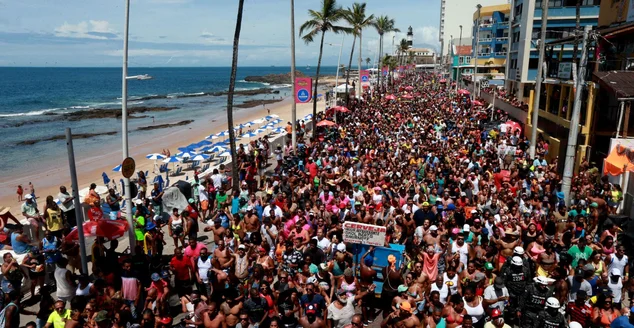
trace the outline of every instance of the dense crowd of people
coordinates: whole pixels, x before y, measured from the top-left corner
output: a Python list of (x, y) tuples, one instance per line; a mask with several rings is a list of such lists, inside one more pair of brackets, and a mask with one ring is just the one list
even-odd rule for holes
[[(491, 123), (490, 110), (472, 105), (470, 97), (445, 86), (434, 74), (409, 72), (394, 81), (393, 89), (366, 93), (362, 101), (353, 100), (348, 113), (326, 111), (340, 124), (317, 128), (314, 138), (303, 122), (298, 124), (298, 154), (289, 146), (270, 149), (268, 141), (260, 140), (241, 146), (233, 169), (239, 170), (240, 190), (233, 190), (224, 167), (209, 176), (195, 180), (188, 208), (162, 208), (160, 185), (144, 191), (133, 207), (136, 240), (134, 256), (119, 248), (117, 240), (97, 239), (90, 251), (90, 274), (74, 275), (80, 269), (77, 244), (64, 238), (73, 198), (62, 197), (62, 206), (48, 200), (42, 216), (27, 195), (23, 215), (48, 227), (44, 237), (36, 248), (20, 231), (11, 235), (11, 245), (17, 254), (29, 253), (20, 264), (9, 253), (4, 255), (0, 322), (10, 328), (21, 326), (19, 313), (29, 313), (20, 302), (24, 268), (32, 283), (31, 296), (40, 295), (36, 321), (26, 327), (172, 327), (362, 327), (374, 323), (383, 327), (467, 328), (507, 328), (511, 325), (534, 328), (632, 327), (628, 305), (630, 265), (625, 246), (619, 243), (619, 228), (609, 218), (623, 201), (619, 186), (611, 184), (586, 162), (573, 181), (573, 194), (564, 200), (557, 160), (548, 151), (548, 143), (540, 138), (535, 159), (528, 156), (529, 141), (498, 111)], [(361, 253), (344, 239), (343, 223), (351, 221), (386, 228), (384, 248), (396, 243), (405, 246), (402, 255), (376, 259), (377, 245)], [(100, 201), (117, 207), (121, 199), (113, 193), (105, 199), (93, 200), (96, 220)], [(168, 212), (169, 220), (154, 219), (155, 213)], [(322, 112), (314, 121), (335, 120)], [(396, 100), (385, 100), (387, 93), (399, 96)], [(266, 169), (269, 156), (275, 161)], [(387, 262), (379, 268), (374, 262)]]

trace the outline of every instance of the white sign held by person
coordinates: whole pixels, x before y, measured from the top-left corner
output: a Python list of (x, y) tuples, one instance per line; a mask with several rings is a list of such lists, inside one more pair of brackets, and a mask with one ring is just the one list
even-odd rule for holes
[(385, 246), (386, 227), (352, 222), (344, 222), (343, 227), (343, 238), (344, 242), (355, 243), (376, 246)]

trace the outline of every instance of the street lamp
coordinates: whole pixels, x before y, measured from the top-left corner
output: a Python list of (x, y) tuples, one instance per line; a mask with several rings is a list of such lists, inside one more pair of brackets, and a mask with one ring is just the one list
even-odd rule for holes
[(479, 32), (481, 15), (481, 11), (482, 5), (478, 3), (477, 8), (477, 12), (478, 12), (476, 24), (476, 33), (475, 48), (475, 52), (473, 79), (473, 84), (474, 88), (473, 92), (471, 96), (472, 97), (472, 101), (475, 100), (476, 93), (477, 91), (479, 95), (479, 86), (477, 90), (476, 87), (478, 85), (477, 80), (478, 59), (479, 45)]
[[(342, 51), (344, 40), (345, 35), (342, 35), (342, 40), (341, 42), (339, 55), (338, 60), (336, 76), (335, 85), (335, 96), (334, 94), (335, 102), (335, 106), (336, 104), (336, 88), (338, 85), (338, 80), (340, 67), (340, 63), (342, 52)], [(336, 45), (331, 43), (327, 43), (327, 45), (333, 46), (337, 46)], [(346, 87), (346, 93), (347, 91), (347, 85)]]

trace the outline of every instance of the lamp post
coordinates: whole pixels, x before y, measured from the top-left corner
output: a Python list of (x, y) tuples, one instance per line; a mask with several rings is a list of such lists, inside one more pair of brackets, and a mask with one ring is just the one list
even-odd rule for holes
[[(296, 75), (296, 71), (295, 64), (296, 66), (295, 49), (295, 33), (294, 10), (294, 0), (290, 0), (290, 6), (291, 14), (290, 12), (291, 35), (291, 81), (293, 96), (295, 99), (296, 91), (295, 81)], [(297, 119), (296, 114), (296, 102), (293, 98), (292, 105), (292, 145), (293, 153), (296, 154), (296, 123)]]
[(479, 46), (479, 32), (481, 15), (481, 11), (482, 5), (478, 3), (477, 7), (478, 17), (477, 15), (476, 28), (475, 51), (474, 62), (473, 83), (474, 89), (472, 94), (471, 95), (472, 101), (475, 100), (475, 95), (478, 90), (477, 83), (478, 56)]
[[(458, 65), (456, 80), (456, 92), (458, 89), (458, 85), (460, 84), (461, 80), (461, 67), (462, 65), (459, 60)], [(460, 30), (459, 43), (459, 49), (461, 48), (462, 44), (462, 38), (463, 26), (461, 25), (459, 25)], [(460, 58), (460, 56), (459, 51), (458, 52), (458, 58)]]

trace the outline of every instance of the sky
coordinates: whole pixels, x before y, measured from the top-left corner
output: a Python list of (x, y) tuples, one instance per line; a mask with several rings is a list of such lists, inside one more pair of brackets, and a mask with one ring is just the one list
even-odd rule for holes
[[(89, 67), (121, 67), (125, 17), (125, 0), (66, 0), (62, 1), (34, 0), (22, 1), (0, 0), (0, 66)], [(130, 8), (129, 39), (129, 67), (231, 66), (232, 46), (238, 4), (238, 0), (132, 0)], [(239, 66), (290, 66), (290, 0), (245, 0), (239, 55)], [(395, 19), (396, 25), (402, 32), (396, 34), (396, 45), (410, 26), (414, 29), (414, 47), (427, 47), (439, 50), (438, 33), (440, 0), (366, 0), (368, 14), (385, 15)], [(321, 0), (295, 0), (296, 58), (298, 66), (317, 65), (320, 43), (305, 44), (298, 36), (300, 25), (308, 19), (308, 9), (319, 9)], [(353, 36), (343, 36), (339, 35), (326, 33), (322, 65), (335, 66), (342, 50), (341, 63), (347, 65)], [(362, 56), (374, 60), (377, 52), (379, 37), (374, 28), (363, 31)], [(384, 52), (391, 52), (392, 35), (385, 34), (384, 39)], [(337, 0), (338, 6), (352, 7), (354, 0)], [(353, 65), (357, 60), (357, 45)]]

